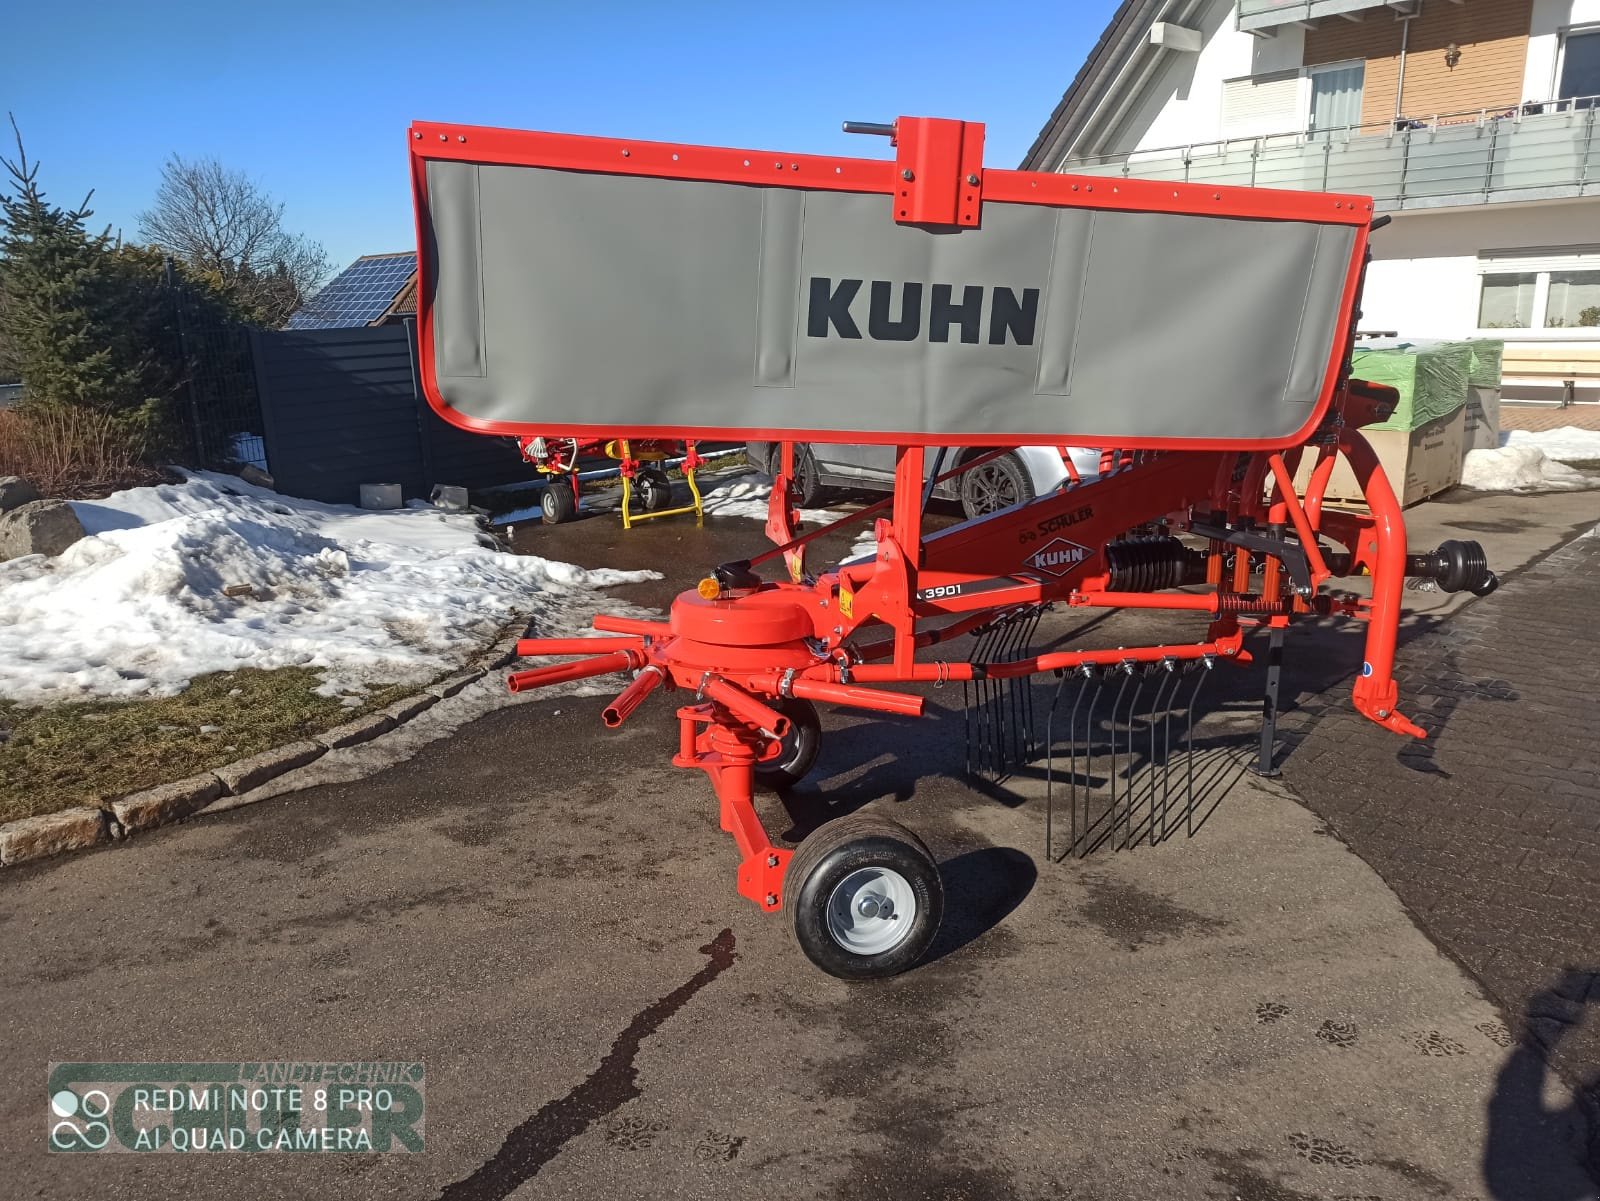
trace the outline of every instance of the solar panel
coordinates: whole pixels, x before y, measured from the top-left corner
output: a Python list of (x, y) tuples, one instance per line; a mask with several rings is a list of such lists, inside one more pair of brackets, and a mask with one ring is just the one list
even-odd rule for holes
[(287, 329), (347, 328), (364, 326), (382, 316), (416, 268), (416, 252), (363, 257), (344, 270), (292, 315), (286, 325)]

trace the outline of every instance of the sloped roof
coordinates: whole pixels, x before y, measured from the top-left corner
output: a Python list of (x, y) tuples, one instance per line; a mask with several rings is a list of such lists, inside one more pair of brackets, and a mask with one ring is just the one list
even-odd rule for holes
[(1021, 163), (1024, 170), (1056, 170), (1064, 157), (1082, 153), (1086, 134), (1105, 134), (1131, 112), (1159, 74), (1164, 54), (1172, 53), (1150, 42), (1150, 28), (1158, 22), (1169, 22), (1188, 27), (1200, 20), (1214, 0), (1123, 0)]
[(351, 328), (372, 324), (387, 314), (398, 296), (415, 277), (417, 257), (414, 250), (394, 253), (362, 256), (334, 278), (290, 317), (285, 329)]

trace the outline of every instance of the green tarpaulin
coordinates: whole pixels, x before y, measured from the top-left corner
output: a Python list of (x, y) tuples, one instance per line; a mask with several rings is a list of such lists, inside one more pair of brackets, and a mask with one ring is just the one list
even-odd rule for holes
[(1352, 373), (1357, 378), (1393, 386), (1400, 392), (1399, 404), (1390, 419), (1367, 429), (1409, 431), (1449, 414), (1466, 403), (1472, 353), (1467, 343), (1404, 341), (1385, 339), (1359, 344), (1353, 354)]

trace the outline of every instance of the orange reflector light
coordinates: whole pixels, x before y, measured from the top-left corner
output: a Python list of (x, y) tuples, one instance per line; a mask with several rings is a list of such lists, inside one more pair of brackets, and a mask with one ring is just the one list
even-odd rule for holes
[(703, 598), (709, 600), (717, 599), (721, 592), (721, 587), (718, 581), (713, 577), (706, 577), (699, 582), (697, 588), (698, 594)]

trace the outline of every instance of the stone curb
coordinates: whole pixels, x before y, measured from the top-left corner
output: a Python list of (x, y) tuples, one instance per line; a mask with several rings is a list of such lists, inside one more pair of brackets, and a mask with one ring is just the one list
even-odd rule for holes
[(395, 728), (395, 720), (385, 712), (376, 712), (317, 735), (312, 738), (328, 750), (339, 749), (365, 743)]
[(208, 772), (195, 777), (130, 794), (110, 803), (113, 838), (121, 838), (138, 831), (177, 821), (196, 812), (223, 794), (224, 785), (215, 772)]
[(0, 826), (0, 864), (10, 865), (47, 857), (66, 851), (80, 849), (110, 840), (106, 812), (97, 808), (74, 808), (54, 813), (19, 819)]
[(20, 864), (121, 839), (135, 832), (175, 823), (198, 813), (236, 807), (225, 802), (315, 760), (332, 750), (366, 743), (394, 729), (516, 659), (515, 646), (527, 627), (527, 618), (515, 618), (491, 647), (473, 660), (469, 667), (389, 706), (318, 735), (265, 751), (194, 777), (119, 797), (98, 807), (79, 807), (0, 824), (0, 865)]
[(229, 794), (240, 795), (289, 771), (309, 763), (326, 753), (327, 748), (312, 740), (301, 740), (254, 755), (217, 769), (214, 773)]

